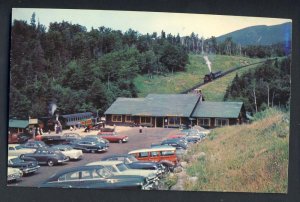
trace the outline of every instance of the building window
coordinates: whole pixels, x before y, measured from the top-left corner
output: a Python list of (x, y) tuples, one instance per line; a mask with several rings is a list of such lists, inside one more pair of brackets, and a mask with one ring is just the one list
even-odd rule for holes
[(126, 114), (125, 118), (125, 122), (132, 122), (132, 116), (127, 116)]
[(179, 125), (180, 123), (180, 117), (169, 117), (168, 120), (169, 121), (168, 124), (171, 125)]
[(229, 125), (229, 119), (218, 119), (218, 117), (215, 121), (215, 126), (224, 126)]
[(151, 117), (140, 117), (140, 123), (153, 123), (151, 121)]
[(122, 115), (112, 115), (112, 121), (115, 122), (122, 122)]
[(210, 126), (210, 119), (208, 118), (198, 118), (198, 125), (203, 126)]

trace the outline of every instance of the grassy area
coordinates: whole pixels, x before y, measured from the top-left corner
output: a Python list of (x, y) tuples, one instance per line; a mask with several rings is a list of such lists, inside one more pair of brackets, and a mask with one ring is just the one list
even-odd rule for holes
[[(144, 97), (150, 93), (178, 93), (192, 87), (197, 84), (203, 81), (204, 75), (209, 73), (209, 71), (204, 59), (203, 59), (202, 55), (194, 55), (190, 54), (189, 57), (189, 63), (185, 72), (177, 72), (173, 74), (170, 73), (165, 76), (155, 76), (151, 79), (146, 75), (142, 76), (140, 75), (135, 78), (134, 82), (139, 92), (138, 95), (140, 97)], [(259, 61), (256, 59), (252, 59), (245, 57), (234, 56), (214, 55), (209, 55), (209, 59), (212, 64), (212, 72), (220, 71), (220, 70), (224, 71), (237, 66), (244, 65), (248, 63), (253, 63)], [(207, 93), (207, 99), (210, 100), (218, 101), (223, 99), (222, 95), (224, 95), (224, 89), (232, 79), (235, 74), (234, 72), (227, 77), (218, 85), (216, 80), (216, 84), (212, 85), (212, 89), (217, 91), (214, 93), (207, 88), (206, 86), (204, 92)], [(220, 89), (215, 86), (219, 86), (222, 85)]]
[(275, 109), (268, 109), (268, 110), (257, 114), (253, 123), (248, 125), (231, 126), (215, 129), (204, 142), (194, 146), (189, 154), (196, 154), (201, 152), (205, 152), (205, 158), (199, 158), (191, 162), (187, 169), (188, 176), (194, 176), (198, 177), (196, 183), (190, 183), (188, 180), (185, 185), (185, 190), (202, 191), (254, 192), (281, 193), (286, 193), (288, 184), (288, 172), (289, 130), (289, 114)]

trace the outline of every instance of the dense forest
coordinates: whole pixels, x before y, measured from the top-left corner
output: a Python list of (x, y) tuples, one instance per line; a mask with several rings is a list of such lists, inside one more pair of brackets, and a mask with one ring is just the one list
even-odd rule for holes
[(291, 74), (290, 76), (291, 58), (287, 57), (280, 60), (268, 61), (264, 63), (255, 69), (248, 72), (240, 76), (237, 73), (231, 85), (227, 89), (224, 98), (225, 101), (236, 100), (240, 100), (244, 102), (247, 111), (254, 112), (261, 111), (269, 107), (273, 107), (275, 106), (283, 108), (288, 108), (290, 100)]
[[(234, 55), (244, 54), (253, 57), (260, 57), (277, 56), (284, 52), (284, 46), (279, 44), (273, 47), (264, 48), (250, 47), (242, 47), (235, 43), (229, 38), (222, 42), (217, 42), (215, 36), (208, 39), (200, 38), (193, 33), (189, 36), (182, 37), (178, 35), (167, 34), (162, 30), (159, 36), (156, 32), (149, 34), (143, 34), (131, 29), (123, 32), (105, 27), (93, 28), (89, 31), (83, 26), (67, 22), (51, 23), (48, 28), (36, 22), (34, 12), (30, 22), (14, 20), (11, 29), (11, 56), (10, 79), (10, 100), (9, 104), (10, 116), (20, 118), (47, 116), (49, 111), (49, 104), (56, 103), (61, 114), (75, 113), (89, 111), (103, 113), (117, 97), (137, 97), (137, 91), (132, 80), (139, 74), (146, 74), (150, 78), (155, 74), (166, 74), (184, 70), (189, 61), (188, 54), (207, 53)], [(265, 53), (272, 50), (269, 55)], [(258, 55), (259, 51), (264, 53)]]

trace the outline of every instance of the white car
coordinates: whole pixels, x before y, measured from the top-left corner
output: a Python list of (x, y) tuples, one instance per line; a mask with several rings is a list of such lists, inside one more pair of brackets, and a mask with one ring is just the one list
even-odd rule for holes
[(17, 144), (9, 144), (8, 147), (8, 156), (20, 156), (24, 154), (30, 153), (34, 153), (36, 150), (36, 149), (27, 148), (23, 148), (21, 145)]
[(60, 151), (66, 156), (70, 159), (73, 160), (77, 160), (82, 159), (83, 155), (83, 154), (82, 150), (78, 150), (74, 149), (70, 146), (68, 145), (56, 145), (51, 147)]
[(20, 169), (8, 167), (7, 170), (7, 182), (10, 182), (18, 180), (22, 177), (23, 173)]
[(135, 169), (131, 169), (127, 167), (127, 165), (122, 161), (98, 161), (87, 164), (88, 165), (100, 165), (105, 167), (115, 174), (116, 175), (127, 175), (125, 176), (132, 175), (136, 175), (145, 177), (145, 178), (149, 184), (152, 184), (152, 188), (155, 189), (158, 185), (158, 183), (159, 179), (156, 171), (154, 170)]

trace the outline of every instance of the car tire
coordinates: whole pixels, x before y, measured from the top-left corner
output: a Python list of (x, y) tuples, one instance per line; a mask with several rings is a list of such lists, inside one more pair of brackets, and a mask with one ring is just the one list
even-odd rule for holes
[(120, 139), (118, 142), (121, 144), (124, 142)]
[(48, 166), (52, 167), (54, 164), (55, 163), (51, 160), (48, 160), (47, 162)]

